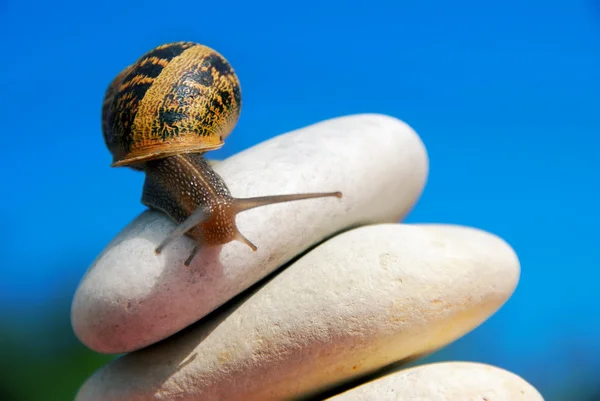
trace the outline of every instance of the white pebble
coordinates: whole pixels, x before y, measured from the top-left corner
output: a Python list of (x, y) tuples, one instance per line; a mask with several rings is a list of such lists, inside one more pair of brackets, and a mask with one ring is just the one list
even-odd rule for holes
[(139, 349), (167, 337), (197, 321), (316, 243), (341, 230), (361, 224), (397, 221), (408, 213), (419, 197), (425, 184), (428, 170), (428, 161), (425, 149), (417, 134), (403, 122), (387, 116), (366, 114), (333, 119), (280, 136), (242, 152), (216, 165), (215, 169), (224, 179), (234, 196), (243, 197), (304, 192), (343, 191), (343, 199), (328, 198), (299, 201), (257, 208), (240, 214), (237, 219), (239, 230), (259, 248), (255, 254), (244, 244), (232, 242), (220, 248), (207, 248), (200, 252), (188, 269), (183, 264), (193, 247), (193, 241), (185, 237), (168, 246), (159, 257), (153, 250), (175, 226), (163, 213), (146, 211), (121, 232), (106, 248), (89, 269), (77, 289), (72, 306), (72, 324), (77, 337), (91, 349), (104, 353), (121, 353)]
[(176, 335), (150, 347), (125, 356), (97, 372), (81, 389), (77, 401), (119, 400), (259, 400), (264, 401), (290, 399), (313, 394), (352, 378), (372, 372), (394, 362), (431, 352), (453, 341), (478, 326), (503, 305), (513, 292), (519, 279), (519, 261), (510, 246), (495, 236), (475, 229), (453, 226), (383, 224), (363, 227), (339, 235), (319, 246), (282, 271), (253, 294), (232, 304)]
[(543, 401), (541, 394), (529, 383), (515, 374), (493, 366), (478, 363), (464, 362), (446, 362), (424, 365), (400, 371), (357, 387), (336, 396), (327, 399), (327, 401), (447, 401), (453, 400), (470, 401)]

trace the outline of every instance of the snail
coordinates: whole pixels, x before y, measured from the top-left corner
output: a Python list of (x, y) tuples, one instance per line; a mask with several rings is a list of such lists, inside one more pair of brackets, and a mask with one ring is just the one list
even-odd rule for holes
[(141, 201), (143, 205), (162, 212), (175, 222), (176, 226), (155, 249), (157, 256), (171, 242), (185, 235), (195, 240), (195, 246), (184, 263), (188, 267), (202, 246), (223, 245), (235, 240), (244, 243), (256, 252), (258, 248), (238, 230), (235, 219), (238, 213), (254, 208), (282, 202), (327, 197), (341, 198), (341, 192), (329, 192), (265, 196), (249, 198), (236, 198), (232, 196), (226, 184), (203, 156), (205, 152), (221, 148), (237, 123), (241, 109), (241, 90), (238, 78), (230, 64), (221, 54), (206, 46), (191, 42), (176, 42), (158, 46), (121, 71), (108, 86), (102, 106), (102, 128), (105, 144), (113, 156), (111, 167), (126, 166), (145, 173)]

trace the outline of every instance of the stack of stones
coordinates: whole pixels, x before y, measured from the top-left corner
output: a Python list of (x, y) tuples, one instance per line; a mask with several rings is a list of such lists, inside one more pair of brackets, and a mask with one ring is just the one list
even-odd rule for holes
[(234, 196), (245, 197), (272, 194), (340, 190), (344, 196), (341, 200), (321, 199), (272, 205), (247, 211), (237, 217), (239, 229), (259, 247), (256, 254), (239, 242), (202, 250), (188, 268), (182, 264), (195, 244), (185, 236), (156, 256), (154, 249), (174, 227), (174, 223), (158, 211), (145, 211), (114, 238), (89, 269), (77, 289), (72, 306), (72, 324), (79, 339), (91, 349), (101, 353), (124, 354), (96, 372), (80, 388), (77, 401), (148, 400), (293, 400), (304, 399), (357, 400), (543, 400), (540, 394), (523, 379), (500, 368), (471, 362), (446, 362), (406, 368), (401, 365), (445, 346), (479, 326), (502, 306), (514, 292), (520, 276), (519, 260), (509, 245), (496, 236), (474, 228), (437, 224), (399, 224), (420, 198), (428, 175), (428, 156), (418, 135), (407, 124), (382, 115), (357, 115), (329, 120), (271, 139), (217, 164), (214, 169), (224, 178)]

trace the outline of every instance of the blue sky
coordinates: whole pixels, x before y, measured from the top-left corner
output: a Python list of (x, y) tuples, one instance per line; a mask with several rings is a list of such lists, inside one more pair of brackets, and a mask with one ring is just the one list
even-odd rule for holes
[(197, 41), (216, 48), (230, 60), (242, 81), (244, 108), (237, 130), (215, 157), (225, 157), (275, 135), (330, 117), (361, 112), (388, 113), (409, 122), (423, 138), (430, 156), (430, 177), (424, 196), (407, 221), (445, 222), (476, 226), (504, 237), (518, 252), (522, 265), (521, 282), (514, 296), (496, 316), (457, 344), (465, 358), (495, 363), (547, 384), (574, 362), (564, 359), (587, 348), (591, 359), (600, 360), (597, 284), (600, 278), (599, 214), (600, 50), (600, 7), (597, 1), (568, 0), (483, 2), (479, 1), (378, 1), (228, 2), (138, 2), (46, 2), (6, 0), (0, 3), (0, 33), (4, 39), (0, 84), (0, 112), (5, 141), (0, 165), (3, 189), (1, 198), (3, 271), (0, 290), (1, 311), (25, 322), (61, 299), (69, 298), (79, 278), (108, 241), (143, 208), (139, 201), (143, 176), (124, 169), (112, 169), (100, 132), (100, 106), (106, 85), (120, 69), (157, 44), (178, 40)]

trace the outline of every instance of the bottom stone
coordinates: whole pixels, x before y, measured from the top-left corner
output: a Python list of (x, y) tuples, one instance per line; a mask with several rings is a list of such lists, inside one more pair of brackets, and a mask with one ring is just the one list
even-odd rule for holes
[(543, 401), (541, 394), (530, 384), (520, 377), (510, 372), (493, 366), (476, 363), (462, 362), (446, 362), (420, 366), (400, 371), (370, 382), (327, 399), (327, 401), (396, 401), (409, 400), (446, 401), (450, 400), (507, 401)]
[(318, 393), (347, 380), (372, 372), (391, 363), (435, 350), (457, 339), (483, 322), (501, 306), (513, 292), (519, 279), (519, 262), (512, 249), (501, 239), (479, 230), (453, 226), (384, 224), (361, 227), (337, 236), (311, 251), (246, 298), (211, 315), (185, 330), (157, 344), (124, 356), (99, 371), (84, 384), (76, 400), (82, 401), (151, 400), (287, 400)]

